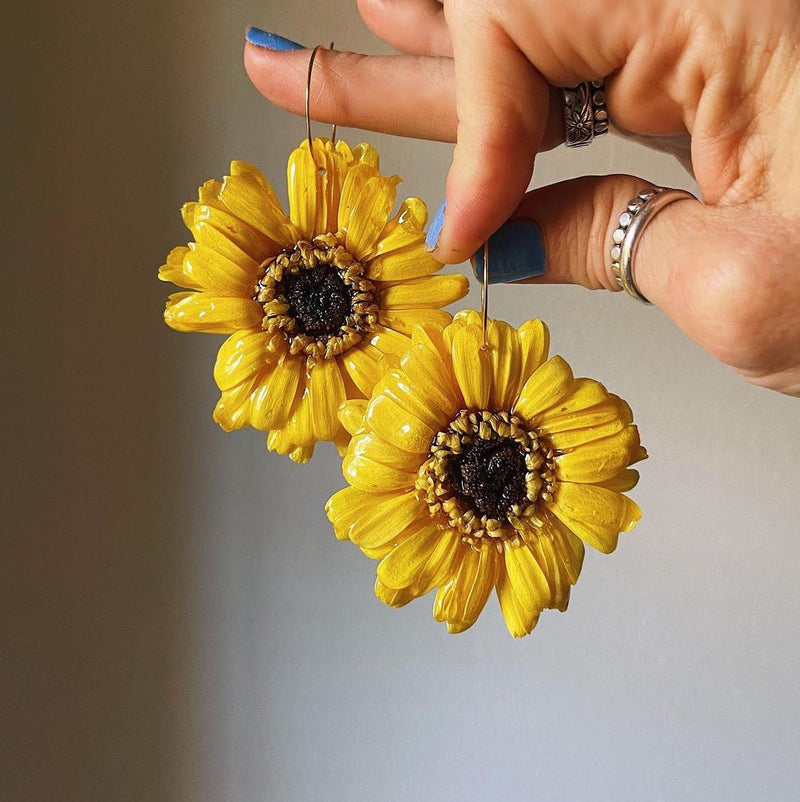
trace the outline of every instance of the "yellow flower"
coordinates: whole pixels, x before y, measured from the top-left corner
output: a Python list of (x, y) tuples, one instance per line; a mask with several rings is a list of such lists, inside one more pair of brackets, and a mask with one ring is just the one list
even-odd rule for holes
[(346, 143), (315, 139), (312, 155), (306, 140), (291, 155), (287, 166), (289, 214), (285, 214), (271, 185), (253, 165), (235, 160), (223, 181), (208, 180), (199, 190), (199, 201), (184, 205), (183, 216), (196, 241), (172, 250), (158, 276), (189, 291), (170, 295), (165, 312), (166, 323), (176, 330), (230, 334), (220, 349), (213, 375), (222, 393), (213, 418), (227, 431), (249, 426), (268, 432), (267, 447), (302, 463), (311, 458), (316, 441), (334, 441), (342, 451), (350, 438), (336, 416), (342, 401), (368, 397), (377, 379), (411, 345), (408, 336), (416, 323), (446, 325), (452, 317), (440, 309), (466, 295), (468, 283), (463, 275), (436, 275), (442, 267), (424, 248), (426, 207), (418, 198), (407, 198), (392, 217), (399, 178), (380, 174), (376, 149), (363, 144), (351, 149)]
[(549, 333), (544, 323), (533, 319), (517, 330), (502, 321), (490, 321), (485, 350), (480, 319), (476, 312), (461, 312), (448, 327), (417, 327), (399, 369), (389, 371), (376, 385), (371, 400), (347, 402), (340, 416), (353, 434), (342, 468), (350, 486), (332, 496), (325, 508), (339, 538), (352, 540), (368, 556), (379, 560), (375, 593), (384, 603), (399, 607), (437, 587), (433, 617), (447, 623), (450, 632), (462, 632), (475, 622), (494, 588), (509, 632), (519, 638), (531, 632), (543, 608), (567, 609), (571, 585), (577, 581), (584, 556), (584, 542), (606, 554), (614, 551), (620, 532), (631, 531), (641, 516), (638, 506), (623, 494), (635, 486), (639, 473), (628, 466), (646, 456), (628, 405), (593, 379), (574, 378), (570, 367), (559, 355), (548, 359)]

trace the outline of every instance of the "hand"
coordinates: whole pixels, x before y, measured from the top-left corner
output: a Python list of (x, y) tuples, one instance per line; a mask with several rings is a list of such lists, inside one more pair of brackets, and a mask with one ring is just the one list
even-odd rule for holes
[[(359, 6), (367, 25), (404, 55), (377, 58), (345, 53), (320, 53), (312, 109), (320, 120), (410, 136), (457, 142), (446, 188), (447, 206), (434, 255), (448, 263), (462, 262), (510, 217), (535, 221), (547, 262), (546, 275), (535, 281), (570, 282), (593, 288), (617, 289), (607, 258), (608, 243), (624, 205), (648, 183), (633, 177), (584, 178), (525, 193), (537, 153), (563, 141), (560, 95), (551, 88), (607, 75), (607, 102), (612, 121), (622, 129), (681, 149), (690, 137), (691, 163), (705, 202), (681, 201), (664, 209), (644, 236), (635, 262), (638, 288), (705, 349), (756, 384), (800, 396), (800, 237), (797, 221), (800, 204), (800, 161), (794, 139), (800, 122), (800, 8), (790, 0), (595, 0), (591, 4), (546, 0), (448, 0), (443, 6), (433, 0), (361, 0)], [(255, 85), (273, 102), (302, 115), (308, 53), (283, 52), (247, 45), (244, 62)]]

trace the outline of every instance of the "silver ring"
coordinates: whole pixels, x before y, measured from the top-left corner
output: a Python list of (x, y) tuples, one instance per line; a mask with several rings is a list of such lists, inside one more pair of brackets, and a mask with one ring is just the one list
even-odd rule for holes
[(588, 146), (594, 139), (607, 133), (609, 126), (609, 118), (605, 102), (605, 81), (601, 79), (582, 82), (576, 86), (561, 88), (564, 104), (564, 118), (566, 138), (566, 146), (570, 148)]
[(633, 265), (641, 235), (656, 213), (675, 201), (686, 199), (696, 200), (695, 195), (683, 190), (660, 187), (653, 187), (652, 189), (642, 192), (628, 203), (626, 211), (621, 214), (618, 221), (618, 227), (613, 233), (610, 254), (612, 262), (612, 270), (619, 285), (623, 289), (633, 298), (645, 304), (651, 303), (637, 288), (633, 275)]

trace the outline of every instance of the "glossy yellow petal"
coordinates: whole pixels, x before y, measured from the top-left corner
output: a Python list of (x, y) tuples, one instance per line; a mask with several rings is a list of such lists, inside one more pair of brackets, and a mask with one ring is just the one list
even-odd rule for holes
[(292, 246), (297, 239), (297, 232), (287, 219), (279, 205), (261, 183), (246, 175), (234, 175), (225, 177), (220, 195), (220, 199), (233, 214), (260, 232), (274, 243), (287, 247)]
[(559, 557), (552, 542), (546, 536), (532, 539), (529, 547), (548, 583), (550, 594), (550, 601), (548, 606), (563, 612), (567, 609), (570, 595), (571, 584), (565, 567)]
[(412, 341), (405, 335), (384, 326), (376, 326), (371, 334), (369, 342), (381, 352), (392, 359), (395, 364), (405, 355)]
[(380, 307), (386, 309), (420, 309), (431, 308), (436, 309), (447, 306), (464, 297), (470, 291), (467, 277), (460, 274), (442, 274), (407, 280), (380, 287), (378, 291), (378, 302)]
[(501, 570), (499, 574), (496, 589), (498, 599), (506, 626), (510, 634), (517, 639), (529, 634), (537, 624), (541, 609), (533, 608), (526, 608), (517, 597), (505, 572)]
[(375, 147), (368, 143), (360, 143), (352, 150), (353, 158), (357, 163), (368, 165), (378, 171), (380, 165), (379, 154)]
[(453, 370), (467, 409), (484, 410), (488, 407), (492, 384), (492, 371), (491, 362), (488, 352), (482, 349), (483, 334), (480, 328), (473, 326), (459, 328), (454, 334), (451, 347)]
[(616, 547), (619, 533), (632, 530), (641, 516), (641, 511), (635, 503), (624, 495), (605, 488), (593, 485), (558, 482), (551, 508), (553, 513), (573, 532), (590, 546), (604, 553), (612, 553)]
[(374, 168), (367, 164), (357, 164), (348, 171), (343, 188), (339, 212), (339, 228), (345, 235), (345, 244), (348, 251), (358, 259), (368, 260), (388, 219), (395, 201), (398, 178), (381, 176)]
[(634, 469), (625, 469), (615, 476), (598, 484), (603, 487), (620, 493), (624, 493), (630, 491), (638, 484), (639, 476), (639, 472)]
[(325, 512), (333, 527), (337, 540), (348, 540), (350, 536), (350, 531), (354, 523), (358, 521), (359, 517), (373, 506), (377, 498), (386, 498), (394, 496), (379, 496), (348, 486), (333, 494), (325, 504)]
[(455, 414), (464, 404), (449, 362), (442, 359), (439, 353), (420, 341), (420, 331), (415, 331), (413, 337), (413, 343), (401, 361), (401, 368), (408, 378), (411, 386), (423, 396), (426, 403), (437, 409), (444, 419), (451, 420)]
[(268, 369), (264, 368), (260, 371), (245, 381), (229, 390), (222, 391), (220, 398), (215, 407), (213, 414), (213, 420), (226, 432), (237, 430), (249, 425), (251, 421), (251, 401), (253, 392), (268, 375)]
[(164, 315), (165, 322), (172, 328), (179, 331), (194, 331), (229, 334), (244, 329), (260, 329), (263, 315), (262, 307), (254, 300), (242, 298), (221, 297), (205, 292), (174, 293), (168, 299)]
[(513, 411), (524, 420), (533, 421), (539, 413), (559, 402), (571, 389), (574, 382), (572, 371), (569, 365), (559, 356), (554, 356), (538, 368), (525, 383)]
[(414, 585), (416, 577), (421, 567), (427, 562), (440, 540), (440, 528), (431, 521), (421, 521), (417, 530), (411, 536), (404, 540), (385, 557), (379, 564), (377, 568), (377, 576), (383, 585), (390, 588), (400, 589)]
[(443, 330), (442, 334), (442, 338), (447, 354), (451, 352), (454, 338), (456, 333), (464, 328), (478, 329), (482, 332), (482, 319), (479, 313), (473, 309), (464, 309), (456, 313), (453, 317), (452, 323)]
[(608, 422), (593, 426), (571, 429), (550, 433), (544, 428), (539, 428), (540, 432), (548, 435), (548, 439), (554, 450), (559, 451), (569, 451), (593, 442), (616, 434), (627, 426), (620, 418), (612, 418)]
[(399, 608), (404, 606), (419, 596), (412, 588), (393, 589), (387, 587), (381, 583), (379, 579), (376, 579), (374, 590), (376, 596), (379, 600), (388, 605), (395, 608)]
[[(326, 162), (325, 156), (317, 140), (314, 157), (309, 149), (308, 142), (304, 142), (290, 154), (287, 166), (287, 182), (290, 212), (288, 217), (297, 229), (301, 239), (311, 240), (317, 233), (324, 233), (319, 224), (324, 223), (324, 182), (321, 172)], [(321, 207), (323, 211), (323, 215), (318, 214)]]
[(548, 606), (551, 600), (549, 586), (546, 578), (528, 545), (524, 543), (518, 546), (507, 545), (504, 551), (506, 572), (516, 597), (523, 608), (527, 610), (540, 610)]
[(451, 314), (443, 310), (428, 308), (393, 310), (379, 311), (379, 323), (387, 328), (392, 329), (406, 335), (410, 336), (416, 326), (423, 325), (445, 326), (451, 321)]
[(522, 357), (519, 339), (516, 330), (505, 322), (493, 320), (489, 322), (487, 337), (492, 374), (492, 387), (490, 395), (489, 409), (496, 411), (510, 411), (516, 400), (521, 381)]
[(430, 276), (440, 270), (442, 266), (426, 249), (423, 233), (416, 234), (417, 242), (401, 250), (395, 250), (385, 254), (374, 257), (367, 264), (367, 277), (374, 281), (391, 281), (415, 279)]
[(252, 299), (258, 272), (248, 272), (231, 260), (203, 245), (193, 243), (184, 257), (183, 271), (203, 289), (217, 295)]
[(338, 411), (338, 415), (340, 422), (346, 431), (351, 435), (355, 435), (360, 431), (364, 430), (364, 419), (368, 403), (366, 399), (350, 399), (341, 405)]
[(244, 330), (237, 332), (229, 337), (219, 350), (214, 370), (214, 377), (218, 387), (222, 390), (230, 389), (251, 377), (270, 362), (267, 347), (268, 333), (261, 331)]
[[(218, 208), (206, 205), (198, 205), (194, 212), (193, 222), (191, 229), (198, 242), (216, 237), (215, 242), (219, 242), (219, 237), (226, 238), (237, 248), (248, 255), (252, 260), (259, 264), (269, 257), (277, 255), (284, 245), (275, 243), (262, 233), (230, 212), (226, 207)], [(224, 253), (218, 246), (214, 249)], [(211, 228), (216, 233), (209, 233)]]
[(454, 561), (459, 550), (462, 546), (460, 539), (453, 529), (440, 527), (438, 542), (425, 563), (418, 570), (411, 588), (419, 595), (424, 595), (436, 586), (448, 581), (453, 572)]
[(520, 390), (528, 378), (548, 359), (550, 340), (550, 334), (547, 326), (542, 320), (534, 319), (526, 322), (519, 328), (517, 333), (519, 339), (522, 364), (520, 374)]
[(447, 593), (451, 595), (451, 600), (443, 600), (442, 609), (450, 633), (463, 632), (474, 624), (482, 611), (496, 582), (501, 557), (492, 545), (479, 549), (465, 549), (453, 582), (447, 587)]
[(363, 343), (358, 346), (350, 349), (339, 358), (342, 369), (346, 373), (363, 396), (370, 397), (377, 382), (383, 375), (387, 367), (384, 355), (377, 349), (367, 343)]
[(396, 490), (407, 490), (413, 487), (416, 479), (416, 472), (405, 471), (390, 467), (374, 461), (361, 454), (354, 454), (350, 448), (344, 459), (342, 467), (345, 479), (356, 488), (371, 492), (386, 492)]
[(198, 283), (196, 278), (185, 274), (183, 268), (183, 260), (189, 249), (185, 246), (180, 246), (172, 249), (168, 255), (164, 264), (159, 268), (158, 277), (161, 281), (170, 282), (180, 287), (192, 290), (198, 290), (203, 289)]
[(639, 444), (639, 435), (636, 426), (625, 426), (622, 430), (608, 437), (596, 440), (555, 457), (556, 468), (555, 472), (558, 479), (568, 482), (583, 483), (592, 483), (601, 482), (612, 478), (629, 465), (633, 453)]
[(303, 388), (302, 380), (305, 370), (304, 360), (289, 355), (285, 355), (266, 381), (262, 383), (254, 395), (252, 405), (252, 425), (258, 430), (268, 430), (284, 426), (297, 404)]
[(569, 581), (574, 585), (577, 581), (581, 572), (585, 551), (583, 541), (569, 529), (554, 515), (545, 510), (545, 519), (547, 531), (552, 538), (554, 547), (557, 551), (569, 577)]
[(215, 179), (209, 179), (198, 188), (198, 198), (199, 204), (214, 206), (218, 208), (225, 208), (219, 199), (219, 195), (222, 189), (222, 182)]
[(392, 370), (385, 373), (375, 387), (375, 392), (390, 397), (395, 401), (415, 419), (421, 421), (433, 434), (449, 423), (449, 418), (429, 403), (423, 388), (411, 385), (405, 372)]
[(365, 431), (353, 436), (349, 451), (354, 456), (363, 456), (372, 461), (394, 468), (412, 473), (417, 471), (422, 461), (421, 455), (409, 453), (398, 448), (372, 431)]
[(436, 431), (417, 418), (395, 399), (386, 394), (382, 393), (375, 396), (368, 405), (365, 419), (366, 425), (386, 440), (402, 450), (415, 454), (427, 454)]
[(340, 406), (344, 401), (346, 397), (340, 369), (335, 359), (318, 361), (310, 371), (307, 384), (310, 401), (310, 413), (316, 439), (324, 441), (334, 439), (341, 427), (337, 414)]
[(397, 214), (387, 221), (374, 250), (375, 257), (390, 253), (422, 246), (424, 251), (425, 235), (424, 229), (428, 215), (426, 206), (422, 200), (413, 197), (407, 199), (400, 204)]
[[(264, 193), (272, 204), (280, 207), (280, 202), (276, 193), (271, 184), (262, 172), (252, 164), (242, 160), (233, 160), (230, 164), (230, 172), (232, 176), (240, 176), (249, 180), (258, 185), (259, 189)], [(224, 187), (224, 184), (216, 188), (217, 192), (217, 197), (221, 198), (222, 191)]]
[(587, 411), (601, 405), (615, 408), (617, 412), (617, 418), (621, 419), (621, 409), (618, 405), (609, 395), (605, 387), (600, 383), (594, 380), (586, 378), (577, 378), (574, 382), (569, 392), (561, 398), (557, 402), (541, 412), (537, 419), (537, 425), (541, 424), (542, 430), (563, 431), (576, 428), (581, 428), (586, 424), (583, 416)]
[(254, 285), (261, 273), (260, 263), (261, 259), (257, 261), (225, 234), (205, 221), (201, 220), (191, 228), (198, 246), (208, 249), (220, 255), (230, 262), (234, 263), (248, 276), (252, 278), (251, 284)]

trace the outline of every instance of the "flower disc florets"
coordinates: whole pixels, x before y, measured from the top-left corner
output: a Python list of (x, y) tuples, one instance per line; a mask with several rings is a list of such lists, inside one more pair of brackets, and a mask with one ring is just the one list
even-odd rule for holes
[(264, 308), (263, 328), (270, 333), (280, 331), (286, 337), (292, 354), (302, 353), (315, 360), (330, 359), (342, 354), (359, 343), (378, 322), (378, 307), (374, 297), (375, 285), (365, 277), (364, 267), (330, 234), (316, 237), (311, 241), (299, 241), (294, 248), (266, 261), (263, 265), (264, 273), (257, 283), (255, 297)]
[(548, 499), (552, 497), (554, 479), (552, 453), (544, 451), (538, 432), (525, 427), (519, 419), (507, 412), (473, 411), (461, 410), (447, 428), (435, 434), (429, 458), (420, 466), (416, 487), (423, 495), (432, 516), (460, 532), (462, 541), (478, 548), (490, 541), (501, 551), (505, 542), (516, 543), (520, 538), (519, 531), (513, 526), (514, 520), (534, 515), (536, 501), (541, 497)]

